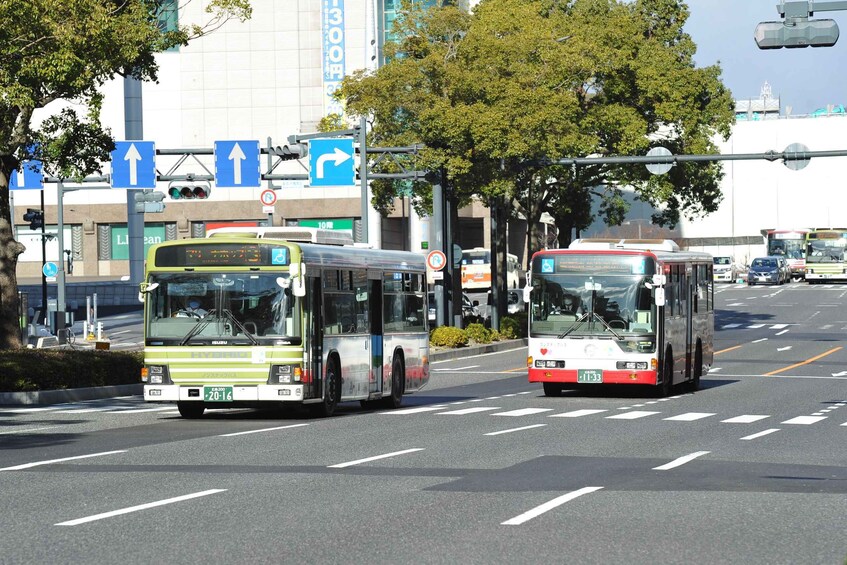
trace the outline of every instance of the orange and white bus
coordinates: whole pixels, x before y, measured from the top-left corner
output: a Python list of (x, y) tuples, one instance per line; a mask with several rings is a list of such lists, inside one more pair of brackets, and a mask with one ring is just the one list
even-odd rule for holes
[[(462, 289), (466, 291), (481, 290), (487, 290), (491, 288), (491, 267), (492, 255), (491, 250), (479, 247), (462, 251), (461, 271)], [(519, 263), (516, 255), (507, 253), (506, 268), (506, 278), (507, 288), (512, 289), (518, 288), (519, 280)]]
[(764, 229), (761, 234), (765, 237), (768, 256), (780, 256), (784, 257), (791, 271), (792, 278), (797, 280), (805, 278), (807, 234), (812, 230), (808, 229)]
[(708, 253), (683, 251), (671, 240), (605, 240), (577, 239), (566, 249), (540, 251), (532, 257), (529, 283), (523, 292), (529, 307), (528, 373), (530, 382), (542, 382), (546, 396), (559, 396), (565, 388), (576, 388), (580, 385), (623, 384), (655, 386), (659, 395), (668, 396), (674, 386), (683, 383), (692, 391), (699, 389), (701, 377), (713, 363), (714, 301), (712, 256)]

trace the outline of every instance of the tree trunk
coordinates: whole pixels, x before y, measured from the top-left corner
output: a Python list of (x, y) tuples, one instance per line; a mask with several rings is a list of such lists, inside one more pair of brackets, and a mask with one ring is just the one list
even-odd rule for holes
[(26, 248), (14, 239), (9, 193), (9, 180), (12, 169), (8, 164), (0, 161), (0, 350), (19, 348), (22, 346), (20, 326), (18, 288), (16, 274), (18, 257)]

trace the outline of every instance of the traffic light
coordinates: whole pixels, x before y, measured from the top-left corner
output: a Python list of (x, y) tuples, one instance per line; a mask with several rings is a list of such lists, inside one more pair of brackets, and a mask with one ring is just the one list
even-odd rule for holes
[(800, 48), (809, 46), (816, 47), (829, 47), (835, 45), (839, 37), (839, 29), (835, 21), (830, 19), (820, 19), (816, 20), (800, 19), (788, 20), (784, 22), (780, 21), (762, 22), (756, 26), (754, 37), (759, 49)]
[(172, 200), (195, 199), (207, 199), (211, 193), (211, 188), (208, 183), (198, 182), (191, 182), (179, 181), (171, 184), (168, 189), (168, 195)]
[(163, 200), (165, 196), (164, 193), (144, 189), (146, 190), (135, 191), (134, 197), (135, 203), (135, 211), (138, 213), (160, 213), (164, 211), (165, 206)]
[(43, 217), (43, 211), (36, 209), (28, 208), (26, 213), (23, 216), (24, 221), (30, 222), (30, 230), (36, 230), (42, 228), (44, 224)]
[(301, 143), (291, 143), (293, 144), (272, 147), (270, 152), (281, 160), (283, 161), (303, 158), (308, 156), (308, 145)]

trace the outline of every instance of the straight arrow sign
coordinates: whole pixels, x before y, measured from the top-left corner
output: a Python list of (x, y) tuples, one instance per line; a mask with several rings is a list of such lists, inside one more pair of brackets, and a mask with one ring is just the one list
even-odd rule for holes
[(215, 181), (216, 185), (221, 188), (244, 188), (261, 186), (260, 163), (260, 149), (258, 140), (221, 140), (214, 142)]
[(124, 160), (129, 162), (129, 184), (133, 186), (138, 186), (138, 174), (137, 167), (138, 163), (142, 158), (133, 142), (129, 147), (125, 156), (124, 155)]
[(246, 156), (242, 150), (238, 142), (236, 142), (233, 147), (228, 156), (228, 160), (233, 161), (233, 180), (234, 184), (239, 185), (243, 182), (241, 180), (242, 176), (241, 173), (242, 163)]

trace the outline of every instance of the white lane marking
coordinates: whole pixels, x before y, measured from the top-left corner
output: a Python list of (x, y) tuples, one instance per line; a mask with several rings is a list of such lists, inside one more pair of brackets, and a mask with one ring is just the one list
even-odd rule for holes
[(115, 409), (112, 407), (102, 407), (100, 408), (85, 408), (66, 410), (62, 410), (55, 413), (59, 414), (81, 414), (97, 412), (102, 412)]
[(743, 324), (737, 323), (733, 323), (731, 324), (727, 324), (721, 327), (721, 329), (731, 329), (736, 328), (741, 326)]
[(523, 395), (527, 394), (531, 394), (535, 392), (536, 391), (526, 391), (517, 393), (517, 394)]
[(658, 414), (661, 412), (649, 411), (634, 411), (630, 412), (606, 417), (608, 419), (622, 419), (631, 420), (646, 417), (652, 415)]
[(295, 424), (277, 427), (267, 428), (224, 434), (219, 435), (219, 437), (230, 437), (250, 434), (264, 432), (295, 428), (300, 427), (307, 426), (310, 424), (304, 423)]
[(23, 429), (19, 429), (8, 431), (0, 432), (0, 435), (12, 434), (17, 433), (23, 433), (43, 430), (57, 428), (61, 426), (47, 426), (45, 427), (31, 428)]
[(812, 416), (823, 416), (826, 411), (820, 411), (812, 414)]
[(602, 489), (604, 487), (584, 487), (549, 501), (515, 517), (501, 523), (501, 525), (520, 525), (538, 516), (563, 504), (579, 497)]
[(667, 470), (675, 468), (693, 460), (699, 457), (711, 453), (708, 451), (699, 451), (676, 459), (670, 462), (652, 469), (656, 470)]
[(776, 333), (775, 335), (777, 336), (782, 335), (789, 332), (789, 330), (787, 329)]
[(463, 371), (479, 367), (479, 365), (473, 365), (471, 366), (462, 367), (448, 368), (441, 368), (434, 369), (432, 370), (442, 372), (447, 371)]
[(131, 414), (151, 412), (159, 412), (172, 409), (172, 406), (167, 406), (163, 407), (149, 408), (138, 409), (116, 410), (110, 411), (105, 413), (112, 414)]
[(475, 407), (443, 412), (439, 412), (438, 415), (464, 415), (482, 412), (502, 409), (499, 407), (483, 407), (479, 406)]
[(127, 450), (117, 450), (115, 451), (103, 452), (78, 456), (74, 456), (65, 458), (35, 462), (4, 468), (0, 468), (0, 471), (4, 471), (21, 470), (39, 466), (69, 461), (116, 454), (123, 453)]
[(228, 489), (211, 489), (208, 490), (181, 496), (149, 503), (139, 505), (86, 517), (55, 524), (57, 526), (75, 526), (81, 524), (147, 509), (214, 494), (226, 491)]
[(822, 420), (828, 418), (824, 416), (799, 416), (782, 422), (780, 423), (785, 424), (793, 424), (806, 425), (813, 424)]
[(505, 398), (508, 397), (514, 397), (518, 395), (516, 394), (506, 394), (502, 396)]
[(775, 324), (770, 326), (770, 329), (782, 329), (788, 327), (789, 324)]
[(832, 328), (834, 326), (831, 324), (825, 324), (819, 327), (821, 328), (818, 329), (825, 330)]
[(521, 416), (537, 414), (546, 412), (553, 411), (553, 409), (538, 408), (526, 408), (514, 410), (498, 413), (493, 414), (493, 416), (504, 416), (517, 417)]
[(752, 440), (781, 430), (779, 429), (769, 429), (750, 435), (740, 438), (742, 440)]
[(481, 398), (476, 398), (478, 399), (472, 399), (468, 401), (470, 402), (480, 402), (485, 401)]
[(784, 351), (789, 350), (793, 347), (791, 346), (784, 346), (786, 347), (777, 348), (777, 351), (780, 352)]
[(328, 468), (344, 468), (364, 463), (383, 459), (420, 451), (424, 448), (413, 448), (409, 449), (370, 457), (333, 465), (329, 465)]
[(3, 409), (0, 413), (7, 414), (5, 413), (14, 414), (23, 414), (40, 412), (53, 411), (58, 410), (60, 407), (41, 407), (39, 408), (29, 408), (7, 409)]
[(840, 425), (842, 426), (847, 426), (847, 422), (846, 422), (842, 424)]
[(767, 415), (742, 415), (720, 421), (723, 423), (753, 423), (760, 420), (771, 417)]
[(664, 418), (664, 420), (673, 421), (693, 421), (716, 415), (713, 413), (707, 413), (691, 412), (689, 413), (685, 413), (674, 417)]
[(500, 396), (494, 396), (492, 397), (487, 397), (483, 400), (492, 400), (499, 399), (502, 397)]
[(433, 411), (442, 410), (447, 406), (445, 405), (438, 405), (434, 406), (429, 406), (396, 410), (381, 412), (379, 414), (396, 415), (401, 415), (414, 414)]
[(762, 339), (754, 340), (753, 339), (752, 343), (758, 343), (763, 342), (768, 340), (768, 338), (760, 338)]
[(109, 336), (112, 337), (116, 335), (124, 334), (132, 331), (134, 330), (122, 330), (120, 331), (111, 331), (109, 332)]
[(573, 418), (596, 414), (608, 411), (604, 409), (582, 409), (548, 416), (550, 417)]
[(754, 325), (749, 325), (748, 328), (753, 329), (758, 329), (764, 327), (765, 324), (752, 324)]
[(520, 431), (542, 427), (548, 426), (546, 424), (534, 424), (536, 425), (531, 425), (494, 432), (483, 434), (486, 436), (494, 436)]
[(722, 370), (722, 368), (720, 367), (712, 367), (711, 369), (710, 367), (709, 373), (716, 373)]

